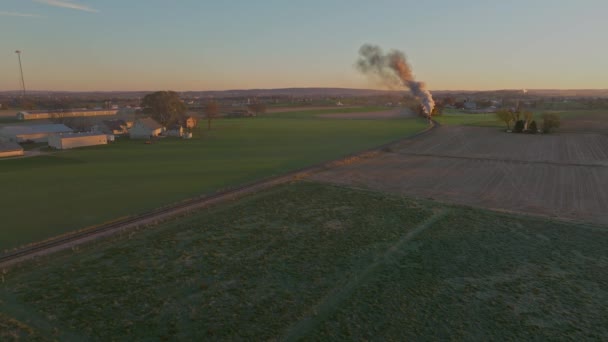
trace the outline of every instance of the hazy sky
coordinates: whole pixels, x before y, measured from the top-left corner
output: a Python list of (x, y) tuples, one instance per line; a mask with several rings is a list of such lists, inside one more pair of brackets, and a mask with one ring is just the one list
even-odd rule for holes
[(41, 90), (196, 90), (295, 87), (339, 87), (380, 88), (357, 73), (354, 67), (359, 47), (365, 43), (375, 43), (386, 49), (395, 48), (405, 51), (418, 78), (427, 82), (431, 89), (579, 88), (608, 88), (608, 0), (555, 0), (473, 1), (431, 0), (427, 1), (289, 0), (230, 1), (200, 0), (0, 0), (0, 90), (18, 89), (20, 85), (16, 50), (21, 49), (27, 88)]

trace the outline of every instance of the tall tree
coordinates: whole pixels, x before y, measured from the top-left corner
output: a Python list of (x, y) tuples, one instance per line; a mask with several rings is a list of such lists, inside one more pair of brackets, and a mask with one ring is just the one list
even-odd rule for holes
[(211, 121), (219, 116), (219, 105), (214, 101), (210, 101), (205, 105), (203, 109), (204, 115), (207, 120), (208, 124), (208, 129), (211, 129)]
[(514, 118), (513, 115), (510, 111), (505, 109), (502, 109), (495, 112), (498, 119), (506, 124), (508, 130), (510, 129), (510, 125), (513, 120), (514, 122)]
[(179, 97), (177, 93), (173, 91), (160, 91), (149, 94), (144, 97), (141, 103), (142, 108), (144, 108), (144, 113), (155, 119), (165, 126), (178, 122), (184, 117), (187, 110), (187, 107)]

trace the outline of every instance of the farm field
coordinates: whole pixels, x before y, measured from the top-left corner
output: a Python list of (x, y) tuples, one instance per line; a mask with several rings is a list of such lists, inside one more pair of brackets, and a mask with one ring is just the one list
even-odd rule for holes
[(296, 113), (298, 117), (262, 117), (246, 119), (214, 120), (212, 130), (201, 129), (200, 134), (191, 140), (163, 139), (151, 145), (122, 138), (110, 145), (73, 150), (25, 159), (0, 160), (0, 187), (5, 195), (0, 198), (0, 251), (74, 230), (154, 209), (183, 199), (210, 193), (223, 189), (336, 158), (376, 146), (410, 135), (427, 127), (424, 120), (416, 119), (394, 120), (337, 120), (315, 118), (319, 111)]
[(572, 114), (562, 119), (562, 127), (560, 131), (583, 133), (591, 133), (608, 134), (608, 110), (587, 110), (583, 111), (573, 111)]
[[(562, 121), (562, 129), (559, 131), (569, 131), (573, 128), (578, 128), (582, 131), (593, 130), (597, 124), (605, 128), (603, 132), (607, 131), (608, 119), (608, 111), (604, 110), (537, 110), (533, 111), (534, 117), (538, 124), (542, 124), (542, 115), (545, 113), (554, 113), (559, 115)], [(469, 113), (465, 113), (459, 110), (451, 109), (446, 109), (443, 115), (433, 117), (433, 119), (443, 125), (456, 126), (460, 125), (486, 127), (495, 127), (503, 129), (506, 128), (505, 123), (497, 119), (496, 113), (479, 113), (475, 114)]]
[(581, 339), (604, 340), (608, 337), (608, 261), (605, 250), (608, 240), (608, 228), (506, 214), (308, 182), (288, 184), (146, 230), (99, 241), (87, 247), (40, 259), (3, 274), (0, 293), (0, 339), (10, 341), (16, 338), (46, 340), (237, 340), (241, 339), (398, 340), (419, 338), (477, 340), (528, 340)]
[(608, 224), (608, 163), (608, 136), (596, 134), (579, 134), (531, 135), (502, 133), (491, 128), (469, 127), (441, 127), (432, 133), (397, 146), (377, 157), (311, 175), (314, 180), (377, 190), (487, 208), (553, 216), (584, 221)]
[(338, 119), (391, 119), (408, 118), (412, 118), (417, 116), (414, 112), (407, 108), (399, 108), (387, 110), (385, 108), (380, 111), (359, 112), (349, 113), (340, 113), (320, 114), (317, 116), (323, 118)]

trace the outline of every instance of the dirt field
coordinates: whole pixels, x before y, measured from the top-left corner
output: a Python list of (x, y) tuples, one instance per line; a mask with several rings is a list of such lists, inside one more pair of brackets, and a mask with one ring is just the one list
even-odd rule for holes
[(411, 110), (404, 108), (395, 109), (384, 111), (346, 113), (321, 114), (316, 116), (321, 118), (342, 119), (380, 119), (403, 118), (408, 118), (415, 117), (415, 114)]
[(441, 127), (430, 134), (403, 144), (377, 157), (311, 176), (315, 180), (378, 190), (486, 208), (552, 216), (604, 224), (608, 223), (608, 136), (596, 134), (519, 135), (503, 133), (492, 128), (462, 127)]
[(608, 110), (606, 111), (597, 111), (566, 118), (562, 120), (561, 129), (559, 130), (565, 132), (588, 133), (593, 133), (608, 134)]

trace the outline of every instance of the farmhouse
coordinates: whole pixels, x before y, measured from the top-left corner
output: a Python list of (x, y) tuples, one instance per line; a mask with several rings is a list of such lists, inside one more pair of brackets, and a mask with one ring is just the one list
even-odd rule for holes
[(96, 110), (82, 109), (78, 110), (64, 109), (58, 110), (50, 110), (22, 111), (17, 113), (16, 116), (18, 120), (50, 119), (60, 118), (77, 117), (105, 116), (111, 116), (116, 115), (118, 111), (117, 109), (103, 110)]
[(119, 120), (105, 120), (98, 124), (93, 127), (93, 131), (102, 132), (108, 134), (117, 135), (128, 134), (128, 125), (126, 121), (118, 119)]
[(107, 135), (98, 133), (75, 133), (71, 134), (56, 134), (49, 136), (49, 146), (53, 148), (62, 150), (80, 147), (100, 145), (107, 144), (108, 142)]
[(182, 137), (184, 133), (184, 130), (182, 126), (180, 125), (174, 125), (170, 127), (163, 134), (167, 136)]
[(134, 139), (146, 139), (160, 135), (164, 130), (163, 126), (151, 118), (141, 118), (136, 121), (133, 126), (129, 131), (130, 137)]
[(23, 148), (18, 144), (14, 142), (1, 142), (0, 140), (0, 158), (9, 157), (21, 156), (25, 153), (24, 152)]
[(74, 131), (63, 124), (45, 124), (43, 125), (34, 125), (12, 126), (6, 126), (0, 129), (0, 137), (8, 141), (17, 142), (17, 143), (30, 141), (35, 142), (48, 142), (48, 137), (53, 134), (70, 133)]

